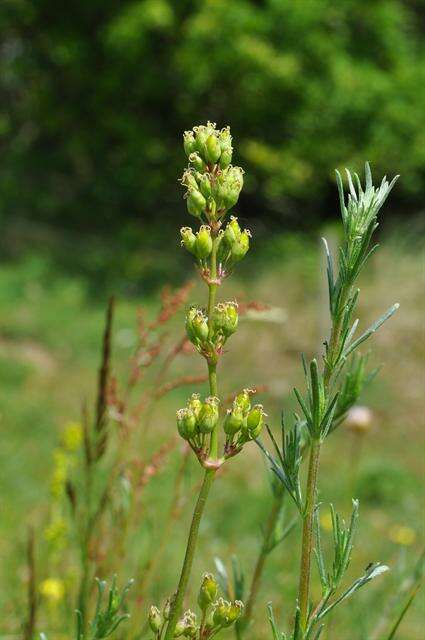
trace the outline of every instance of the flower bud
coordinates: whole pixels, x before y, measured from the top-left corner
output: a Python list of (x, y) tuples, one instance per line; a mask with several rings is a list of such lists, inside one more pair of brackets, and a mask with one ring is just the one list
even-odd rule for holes
[(162, 627), (163, 623), (163, 619), (161, 614), (159, 610), (156, 606), (151, 606), (149, 611), (148, 618), (149, 625), (151, 629), (155, 634), (159, 632)]
[(217, 601), (214, 606), (213, 621), (216, 626), (226, 626), (227, 622), (227, 613), (230, 606), (230, 602), (225, 601), (221, 596)]
[(221, 131), (219, 135), (219, 139), (221, 148), (220, 165), (220, 169), (225, 169), (230, 165), (232, 158), (232, 139), (229, 127), (224, 127)]
[(211, 187), (211, 183), (209, 178), (207, 174), (202, 174), (199, 180), (199, 188), (202, 194), (205, 198), (209, 198), (210, 197), (212, 192)]
[(195, 152), (196, 146), (195, 139), (193, 131), (185, 131), (183, 135), (183, 142), (184, 150), (187, 156), (189, 157), (191, 153)]
[(238, 241), (242, 233), (236, 217), (231, 216), (230, 220), (226, 226), (223, 237), (226, 243), (231, 246), (237, 241)]
[(206, 434), (212, 432), (217, 423), (219, 418), (219, 414), (218, 407), (219, 402), (218, 398), (212, 397), (208, 397), (203, 404), (200, 411), (198, 421), (198, 428), (201, 433)]
[(204, 197), (201, 192), (196, 189), (189, 189), (187, 200), (187, 208), (189, 213), (194, 216), (199, 218), (206, 205), (206, 201)]
[(197, 636), (198, 628), (195, 614), (189, 610), (184, 613), (183, 620), (185, 627), (183, 632), (183, 636), (187, 638), (194, 638)]
[(200, 395), (197, 393), (193, 393), (190, 397), (187, 404), (187, 408), (191, 410), (194, 414), (196, 418), (197, 419), (198, 419), (200, 410), (202, 406), (202, 403), (200, 399)]
[(202, 158), (197, 152), (192, 152), (189, 157), (189, 161), (197, 171), (204, 171), (205, 169), (205, 163)]
[(231, 603), (227, 613), (228, 625), (230, 625), (237, 621), (240, 617), (243, 611), (244, 605), (240, 600), (237, 600)]
[(236, 262), (240, 261), (246, 254), (249, 248), (250, 240), (251, 235), (249, 231), (245, 229), (241, 234), (240, 238), (232, 245), (231, 250), (231, 255), (232, 259)]
[(219, 160), (221, 153), (221, 148), (219, 140), (215, 134), (211, 134), (207, 139), (205, 145), (205, 157), (209, 164), (215, 164)]
[(261, 432), (263, 426), (264, 418), (264, 414), (262, 405), (258, 404), (252, 408), (248, 414), (246, 423), (248, 434), (250, 439), (254, 439), (258, 437)]
[(193, 171), (187, 169), (183, 174), (181, 181), (182, 185), (187, 187), (189, 189), (198, 189), (198, 184), (195, 176), (193, 172)]
[(209, 573), (205, 573), (203, 577), (202, 583), (199, 591), (198, 598), (198, 604), (201, 610), (205, 611), (210, 604), (214, 601), (217, 596), (218, 586), (214, 576)]
[(224, 423), (224, 429), (225, 433), (231, 437), (235, 435), (242, 427), (244, 419), (244, 415), (241, 407), (234, 403), (233, 407), (227, 411)]
[(206, 143), (209, 136), (212, 132), (215, 129), (209, 125), (212, 123), (207, 122), (207, 126), (201, 125), (193, 128), (196, 133), (196, 149), (203, 157), (206, 151)]
[(198, 341), (202, 342), (205, 341), (208, 336), (209, 330), (206, 316), (201, 310), (195, 307), (191, 307), (188, 312), (186, 316), (186, 331), (189, 338), (196, 345)]
[(213, 245), (213, 241), (211, 235), (211, 231), (210, 227), (206, 225), (202, 225), (196, 235), (195, 249), (195, 253), (197, 257), (201, 260), (207, 258), (210, 254), (212, 250)]
[(220, 158), (219, 165), (220, 163), (220, 168), (224, 170), (225, 169), (229, 166), (232, 160), (232, 149), (230, 148), (231, 149), (226, 149), (222, 151)]
[(195, 435), (196, 429), (196, 417), (194, 413), (191, 409), (187, 408), (183, 408), (178, 410), (176, 415), (177, 419), (177, 425), (178, 431), (181, 437), (187, 440), (191, 439)]
[(238, 405), (241, 409), (245, 415), (251, 408), (250, 397), (251, 394), (255, 393), (254, 390), (249, 389), (245, 389), (235, 397), (234, 404)]
[(217, 331), (221, 333), (227, 338), (235, 332), (238, 324), (238, 318), (237, 303), (231, 302), (225, 303), (218, 303), (214, 309), (214, 317), (213, 315), (214, 326)]
[(183, 636), (183, 634), (186, 628), (186, 625), (183, 617), (177, 623), (175, 627), (174, 633), (174, 637), (177, 638)]
[(180, 232), (182, 239), (181, 243), (190, 253), (195, 254), (195, 247), (196, 237), (193, 231), (190, 227), (182, 227)]

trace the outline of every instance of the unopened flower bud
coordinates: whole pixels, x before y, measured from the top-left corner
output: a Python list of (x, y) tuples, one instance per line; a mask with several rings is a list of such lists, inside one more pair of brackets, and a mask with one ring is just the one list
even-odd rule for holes
[(183, 617), (177, 623), (175, 627), (174, 633), (174, 637), (177, 638), (183, 636), (183, 634), (186, 628), (186, 625)]
[(189, 157), (189, 161), (197, 171), (204, 171), (205, 169), (205, 163), (199, 153), (195, 152), (191, 153)]
[(207, 139), (205, 145), (205, 149), (206, 159), (209, 163), (214, 164), (219, 160), (221, 153), (221, 148), (220, 143), (216, 135), (212, 133)]
[(189, 610), (184, 613), (183, 620), (185, 627), (183, 632), (183, 636), (187, 638), (195, 638), (197, 634), (198, 628), (196, 619), (196, 615), (191, 611)]
[(239, 406), (245, 415), (249, 411), (251, 407), (250, 399), (250, 395), (255, 394), (255, 391), (251, 389), (242, 389), (244, 390), (235, 397), (234, 404)]
[(228, 621), (228, 625), (230, 625), (237, 621), (240, 617), (243, 611), (244, 606), (242, 602), (240, 600), (236, 600), (230, 604), (230, 606), (228, 609), (227, 615)]
[(230, 148), (222, 151), (220, 158), (219, 165), (220, 163), (220, 168), (224, 170), (225, 169), (229, 166), (232, 160), (232, 149)]
[(242, 428), (243, 423), (244, 419), (244, 415), (241, 407), (234, 403), (233, 407), (227, 411), (224, 423), (224, 430), (226, 434), (232, 437)]
[(198, 419), (199, 413), (202, 406), (202, 403), (200, 399), (200, 395), (197, 393), (193, 393), (190, 397), (187, 404), (188, 409), (190, 409), (194, 414), (196, 418), (197, 419)]
[(194, 128), (196, 135), (196, 150), (203, 156), (204, 156), (206, 149), (205, 150), (207, 140), (210, 134), (214, 129), (210, 127), (210, 123), (208, 123), (207, 126), (203, 125), (200, 125)]
[(187, 169), (183, 174), (181, 181), (182, 185), (187, 187), (189, 189), (198, 189), (198, 183), (194, 174), (193, 171)]
[(195, 307), (191, 307), (187, 313), (186, 318), (186, 331), (188, 336), (191, 341), (195, 344), (199, 341), (201, 342), (205, 341), (208, 336), (209, 331), (207, 319), (204, 313), (199, 309)]
[(232, 259), (236, 262), (241, 260), (246, 254), (249, 248), (250, 238), (251, 233), (247, 230), (244, 230), (241, 234), (240, 238), (232, 245), (231, 250), (231, 255)]
[(224, 626), (222, 627), (228, 626), (228, 615), (229, 609), (231, 605), (230, 602), (225, 601), (221, 596), (217, 601), (214, 606), (213, 621), (216, 626)]
[(154, 633), (158, 633), (162, 627), (163, 623), (163, 618), (159, 610), (156, 606), (151, 606), (149, 611), (148, 618), (149, 625), (151, 629)]
[(181, 437), (187, 440), (191, 439), (195, 435), (196, 429), (196, 417), (194, 413), (191, 409), (187, 408), (177, 410), (177, 423), (178, 431)]
[(190, 227), (182, 227), (180, 232), (182, 239), (181, 244), (191, 253), (195, 254), (195, 247), (196, 237), (193, 231)]
[(227, 338), (235, 332), (238, 324), (238, 318), (237, 303), (231, 302), (221, 303), (217, 304), (214, 310), (214, 326), (217, 331), (222, 333)]
[(218, 586), (214, 576), (210, 573), (206, 573), (203, 577), (202, 583), (199, 591), (198, 598), (198, 604), (201, 610), (205, 611), (210, 604), (216, 599), (218, 590)]
[(199, 188), (201, 192), (205, 198), (209, 198), (210, 197), (212, 192), (211, 187), (211, 183), (209, 178), (207, 174), (202, 174), (199, 180)]
[(212, 432), (217, 423), (219, 418), (219, 414), (218, 407), (219, 402), (218, 398), (212, 397), (208, 397), (203, 404), (200, 411), (198, 419), (198, 427), (200, 432), (206, 434)]
[(202, 225), (196, 235), (195, 250), (196, 255), (198, 259), (202, 260), (208, 257), (211, 253), (213, 245), (213, 241), (211, 235), (211, 231), (210, 227), (206, 225)]
[(183, 135), (183, 142), (184, 150), (186, 154), (188, 157), (195, 151), (196, 147), (195, 139), (193, 131), (186, 131)]
[(257, 438), (261, 432), (263, 426), (264, 420), (264, 414), (262, 405), (258, 404), (252, 408), (248, 414), (246, 424), (248, 433), (250, 438), (253, 439)]
[(201, 192), (196, 189), (189, 189), (189, 194), (187, 198), (187, 208), (189, 213), (195, 217), (199, 217), (206, 206), (206, 201), (204, 197)]
[(242, 232), (239, 225), (237, 218), (233, 216), (231, 216), (230, 220), (226, 226), (223, 237), (229, 246), (232, 246), (240, 237)]

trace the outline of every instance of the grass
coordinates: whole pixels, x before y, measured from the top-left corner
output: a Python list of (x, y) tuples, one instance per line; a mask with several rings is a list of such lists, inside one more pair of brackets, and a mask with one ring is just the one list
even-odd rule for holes
[[(412, 567), (421, 551), (422, 531), (423, 434), (424, 396), (423, 310), (420, 253), (400, 242), (401, 232), (390, 237), (374, 260), (368, 280), (362, 282), (361, 322), (365, 325), (396, 300), (401, 304), (400, 312), (374, 339), (374, 362), (385, 366), (363, 401), (374, 409), (374, 428), (361, 442), (352, 434), (337, 431), (325, 449), (321, 472), (322, 502), (331, 497), (339, 511), (350, 513), (349, 495), (360, 497), (360, 524), (351, 575), (359, 574), (370, 561), (379, 560), (392, 566), (392, 571), (342, 609), (332, 620), (327, 638), (346, 638), (349, 620), (357, 631), (356, 639), (368, 640), (386, 602), (400, 582), (405, 567)], [(66, 423), (79, 418), (82, 399), (94, 395), (106, 298), (94, 299), (83, 279), (56, 273), (49, 262), (37, 254), (0, 267), (0, 389), (2, 440), (0, 451), (0, 489), (3, 499), (0, 523), (0, 554), (2, 558), (0, 606), (3, 613), (0, 634), (18, 630), (25, 587), (25, 533), (27, 522), (36, 524), (38, 540), (43, 539), (42, 516), (46, 513), (53, 450)], [(220, 375), (222, 391), (230, 393), (244, 386), (265, 383), (269, 390), (260, 397), (269, 415), (269, 425), (278, 427), (281, 408), (294, 408), (291, 386), (301, 382), (300, 350), (310, 356), (318, 350), (318, 339), (324, 333), (312, 304), (319, 303), (326, 318), (326, 292), (321, 278), (319, 246), (294, 236), (274, 239), (262, 248), (262, 260), (242, 266), (237, 279), (224, 286), (230, 297), (245, 297), (243, 282), (249, 278), (256, 299), (273, 305), (269, 315), (247, 314), (229, 348), (233, 351)], [(214, 568), (215, 555), (228, 562), (236, 553), (249, 576), (260, 544), (259, 522), (268, 514), (270, 495), (265, 465), (257, 448), (252, 444), (235, 464), (226, 469), (215, 485), (201, 530), (200, 550), (195, 561), (194, 577)], [(256, 617), (256, 639), (267, 639), (265, 604), (272, 599), (277, 617), (285, 624), (292, 615), (298, 565), (297, 533), (274, 551), (267, 567)], [(189, 520), (194, 489), (200, 479), (200, 470), (191, 460), (183, 481), (187, 495), (161, 565), (144, 607), (164, 598), (174, 587)], [(135, 544), (144, 546), (148, 555), (160, 533), (170, 499), (179, 455), (172, 451), (168, 468), (151, 481), (144, 498), (145, 517)], [(151, 429), (135, 456), (145, 460), (175, 429), (174, 412), (186, 398), (186, 390), (174, 391), (156, 406)], [(114, 362), (122, 371), (136, 341), (136, 310), (139, 300), (120, 298), (118, 302), (114, 338)], [(418, 640), (422, 634), (423, 601), (419, 595), (403, 624), (400, 639)], [(204, 372), (198, 358), (188, 355), (177, 358), (170, 377)], [(157, 304), (154, 294), (140, 302), (152, 315)], [(135, 568), (128, 563), (120, 580), (132, 577)], [(200, 288), (190, 298), (202, 300)], [(246, 380), (246, 371), (252, 371), (254, 378)], [(323, 516), (324, 538), (328, 520)], [(194, 579), (192, 599), (199, 580)], [(180, 316), (173, 327), (182, 326)], [(364, 614), (365, 600), (371, 605)], [(259, 272), (257, 265), (268, 264)]]

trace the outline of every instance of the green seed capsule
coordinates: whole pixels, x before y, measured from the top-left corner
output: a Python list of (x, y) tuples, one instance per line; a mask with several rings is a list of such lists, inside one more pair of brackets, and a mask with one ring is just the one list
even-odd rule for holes
[(213, 397), (208, 397), (205, 401), (202, 406), (199, 414), (198, 423), (198, 427), (200, 432), (206, 434), (212, 432), (217, 423), (219, 418), (218, 403), (218, 399)]
[(209, 198), (210, 197), (212, 192), (211, 187), (211, 183), (209, 178), (207, 174), (202, 174), (199, 181), (199, 188), (202, 194), (205, 198)]
[(187, 156), (189, 157), (191, 153), (192, 153), (196, 150), (196, 146), (195, 139), (193, 131), (186, 131), (183, 135), (183, 142), (184, 150)]
[(248, 414), (247, 419), (247, 428), (250, 439), (256, 439), (260, 434), (263, 426), (264, 418), (263, 406), (258, 404), (254, 406)]
[(215, 164), (219, 160), (221, 153), (221, 148), (220, 143), (216, 135), (212, 134), (207, 139), (205, 145), (206, 161), (207, 159), (208, 163)]
[(210, 227), (206, 225), (202, 225), (196, 235), (195, 249), (195, 253), (198, 259), (202, 260), (208, 257), (211, 253), (213, 245), (213, 241), (211, 235), (211, 231)]
[(244, 230), (241, 234), (239, 240), (235, 242), (232, 246), (231, 251), (231, 255), (232, 259), (236, 262), (240, 261), (245, 256), (249, 249), (250, 239), (250, 233), (248, 230)]
[(221, 596), (217, 601), (215, 605), (213, 615), (213, 619), (214, 625), (219, 626), (227, 626), (228, 617), (228, 613), (230, 606), (230, 602), (225, 601)]
[(187, 200), (187, 207), (190, 214), (199, 217), (204, 209), (206, 205), (206, 201), (204, 197), (201, 192), (196, 189), (190, 189), (189, 194)]
[(184, 408), (177, 411), (177, 423), (178, 431), (181, 437), (187, 440), (191, 439), (195, 435), (196, 429), (196, 418), (195, 414), (189, 408)]
[(194, 317), (192, 321), (192, 327), (194, 336), (196, 340), (202, 343), (208, 338), (209, 330), (206, 316), (204, 315), (202, 311), (198, 311), (198, 313)]
[(216, 599), (218, 590), (218, 586), (216, 581), (213, 575), (209, 573), (205, 573), (203, 577), (202, 583), (199, 591), (198, 598), (198, 604), (201, 610), (205, 611), (212, 602)]
[(228, 624), (230, 625), (237, 621), (240, 617), (243, 611), (244, 606), (242, 602), (240, 600), (236, 600), (230, 604), (230, 607), (228, 608), (227, 615)]
[(192, 342), (196, 342), (196, 337), (193, 326), (193, 321), (199, 312), (198, 307), (191, 307), (188, 311), (186, 315), (185, 326), (188, 338)]
[(226, 416), (224, 423), (224, 430), (226, 434), (230, 436), (234, 436), (242, 427), (244, 419), (243, 411), (236, 405), (234, 405), (233, 408), (228, 410)]
[(254, 391), (250, 389), (244, 389), (241, 393), (237, 395), (234, 401), (235, 404), (240, 407), (244, 415), (249, 411), (251, 407), (250, 400), (250, 395), (254, 393)]
[(196, 418), (197, 419), (198, 419), (199, 413), (202, 406), (202, 403), (200, 399), (200, 395), (197, 393), (193, 393), (190, 397), (187, 404), (188, 409), (190, 409), (194, 414)]
[(180, 231), (182, 239), (181, 243), (190, 253), (195, 254), (195, 249), (196, 237), (193, 231), (190, 227), (183, 227)]
[(154, 633), (158, 633), (163, 625), (163, 619), (159, 610), (156, 606), (151, 606), (149, 611), (148, 618), (149, 625), (151, 629)]
[(221, 169), (226, 169), (230, 164), (232, 160), (232, 149), (230, 148), (222, 151), (220, 158), (219, 164)]
[(189, 161), (193, 166), (196, 170), (201, 172), (205, 170), (205, 163), (201, 156), (196, 152), (192, 153), (191, 153), (189, 157)]

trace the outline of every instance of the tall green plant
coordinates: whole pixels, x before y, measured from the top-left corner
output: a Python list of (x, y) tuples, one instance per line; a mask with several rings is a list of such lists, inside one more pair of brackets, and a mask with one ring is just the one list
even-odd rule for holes
[[(366, 183), (364, 189), (357, 174), (347, 173), (349, 192), (346, 199), (341, 175), (336, 172), (344, 235), (338, 258), (338, 271), (335, 275), (333, 261), (325, 241), (331, 327), (329, 339), (325, 341), (321, 366), (315, 358), (308, 363), (303, 356), (303, 361), (306, 389), (304, 393), (294, 389), (303, 417), (296, 416), (295, 426), (288, 433), (282, 425), (282, 447), (275, 443), (276, 459), (266, 452), (273, 469), (295, 502), (303, 521), (298, 596), (293, 630), (290, 636), (293, 640), (317, 639), (323, 628), (323, 620), (334, 608), (374, 578), (387, 570), (386, 566), (376, 563), (369, 565), (364, 574), (346, 588), (341, 588), (343, 578), (350, 562), (358, 513), (358, 501), (353, 500), (353, 512), (348, 526), (331, 507), (333, 531), (334, 557), (331, 566), (327, 566), (322, 550), (318, 520), (319, 505), (317, 497), (321, 449), (330, 433), (340, 424), (346, 412), (371, 376), (365, 373), (364, 357), (352, 355), (399, 307), (396, 303), (365, 331), (356, 337), (358, 321), (354, 316), (359, 293), (356, 283), (359, 274), (378, 245), (371, 245), (372, 236), (378, 225), (377, 216), (397, 178), (388, 183), (385, 177), (378, 188), (373, 187), (370, 166), (365, 164)], [(307, 428), (310, 449), (307, 480), (304, 492), (301, 485), (300, 470), (303, 457), (300, 444), (302, 424)], [(316, 559), (322, 590), (320, 601), (313, 603), (311, 595), (311, 567), (313, 556)], [(274, 639), (286, 638), (276, 628), (276, 623), (271, 616)], [(351, 363), (344, 377), (343, 373), (350, 358)]]
[(201, 225), (196, 233), (189, 227), (181, 228), (182, 244), (195, 258), (200, 276), (207, 286), (208, 296), (206, 308), (191, 306), (186, 315), (186, 329), (188, 337), (207, 365), (209, 384), (209, 396), (202, 400), (198, 394), (192, 394), (185, 407), (177, 411), (177, 425), (179, 433), (190, 445), (204, 471), (203, 482), (197, 499), (189, 532), (185, 555), (177, 589), (164, 616), (155, 608), (151, 609), (150, 623), (155, 637), (170, 640), (178, 635), (205, 638), (211, 637), (237, 620), (242, 610), (242, 602), (209, 601), (207, 607), (201, 597), (202, 620), (199, 626), (190, 611), (181, 616), (183, 600), (187, 589), (195, 553), (200, 523), (211, 488), (218, 470), (226, 460), (240, 453), (245, 443), (258, 437), (263, 426), (264, 414), (261, 404), (251, 405), (252, 390), (246, 389), (235, 397), (223, 420), (220, 419), (220, 402), (217, 378), (217, 369), (225, 344), (238, 327), (238, 306), (236, 302), (216, 302), (217, 289), (249, 250), (250, 231), (241, 229), (235, 216), (228, 219), (229, 212), (237, 202), (243, 185), (243, 169), (232, 165), (232, 138), (228, 127), (218, 130), (215, 124), (209, 122), (184, 133), (184, 146), (189, 162), (181, 180), (186, 191), (185, 195), (188, 211)]

